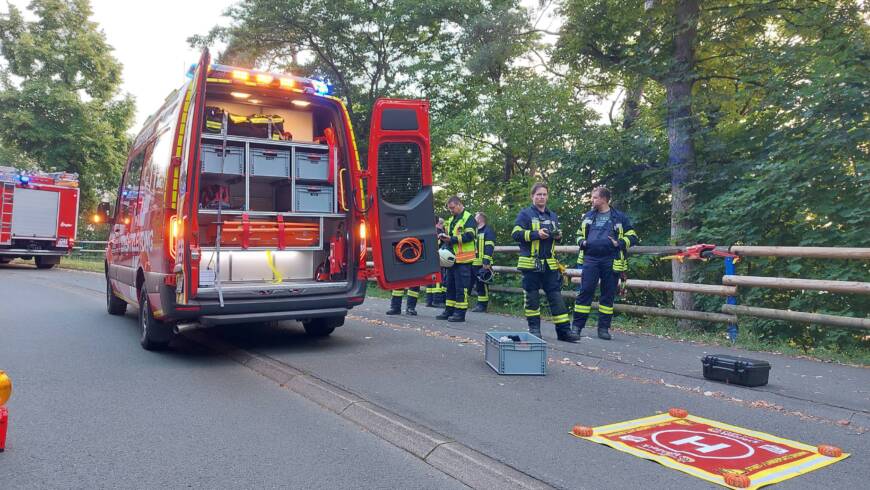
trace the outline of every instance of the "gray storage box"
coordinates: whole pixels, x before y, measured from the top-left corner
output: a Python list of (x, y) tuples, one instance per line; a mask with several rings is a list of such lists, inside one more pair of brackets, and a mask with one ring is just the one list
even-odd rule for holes
[(244, 148), (235, 146), (227, 146), (224, 151), (224, 155), (222, 157), (222, 145), (207, 144), (203, 144), (201, 152), (202, 154), (202, 162), (201, 171), (204, 173), (218, 173), (240, 175), (244, 175)]
[(486, 333), (485, 362), (500, 375), (546, 375), (547, 367), (547, 346), (546, 342), (534, 335), (524, 332), (498, 332), (492, 331)]
[(303, 212), (332, 213), (334, 200), (332, 186), (304, 185), (297, 184), (295, 190), (296, 194), (295, 201), (295, 211)]
[(324, 181), (328, 179), (329, 171), (329, 159), (327, 153), (309, 153), (301, 152), (297, 150), (295, 154), (296, 162), (296, 178), (307, 180), (319, 180)]
[(290, 178), (290, 151), (286, 150), (255, 148), (250, 148), (251, 168), (251, 176), (276, 177)]

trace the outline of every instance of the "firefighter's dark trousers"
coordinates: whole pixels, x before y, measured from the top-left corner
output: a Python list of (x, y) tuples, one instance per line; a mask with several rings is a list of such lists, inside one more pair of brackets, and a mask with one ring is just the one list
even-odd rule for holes
[(419, 285), (408, 289), (400, 289), (392, 290), (391, 297), (391, 305), (390, 309), (396, 311), (400, 311), (403, 297), (406, 292), (408, 297), (407, 302), (407, 308), (410, 310), (415, 310), (420, 290)]
[(591, 309), (592, 299), (600, 282), (601, 288), (601, 294), (599, 304), (598, 328), (606, 329), (610, 328), (614, 312), (613, 306), (618, 284), (619, 274), (613, 271), (613, 259), (597, 259), (593, 257), (585, 257), (582, 270), (582, 277), (580, 290), (575, 301), (573, 323), (578, 330), (584, 328)]
[(557, 332), (565, 332), (570, 330), (570, 318), (561, 293), (562, 278), (559, 271), (545, 271), (541, 272), (522, 270), (522, 287), (524, 291), (524, 310), (530, 333), (539, 334), (541, 326), (540, 290), (544, 291)]
[(472, 267), (470, 263), (466, 263), (460, 264), (458, 263), (447, 269), (447, 293), (446, 306), (449, 311), (458, 310), (468, 310), (468, 305), (469, 292), (471, 285), (471, 271)]
[(483, 266), (472, 266), (472, 288), (475, 292), (477, 296), (477, 303), (486, 306), (489, 300), (489, 289), (488, 284), (483, 282), (478, 279), (478, 274), (482, 267)]

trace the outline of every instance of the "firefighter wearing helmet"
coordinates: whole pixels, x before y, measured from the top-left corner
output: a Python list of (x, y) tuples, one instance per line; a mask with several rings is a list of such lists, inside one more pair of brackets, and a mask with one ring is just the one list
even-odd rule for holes
[(570, 317), (561, 294), (562, 275), (558, 261), (554, 254), (554, 243), (562, 238), (556, 213), (547, 207), (548, 195), (547, 184), (537, 183), (532, 186), (531, 193), (532, 205), (520, 211), (515, 221), (515, 226), (512, 231), (512, 238), (519, 243), (520, 253), (517, 267), (522, 271), (522, 287), (524, 291), (524, 309), (529, 331), (533, 335), (541, 337), (540, 300), (540, 290), (544, 290), (556, 329), (558, 341), (577, 342), (580, 338), (571, 328)]
[(435, 318), (452, 322), (464, 322), (468, 306), (469, 291), (471, 286), (472, 263), (475, 256), (475, 242), (477, 227), (473, 217), (465, 208), (458, 196), (452, 196), (447, 203), (447, 207), (452, 215), (445, 227), (445, 232), (439, 235), (439, 240), (450, 246), (455, 260), (453, 266), (447, 269), (447, 297), (445, 310)]

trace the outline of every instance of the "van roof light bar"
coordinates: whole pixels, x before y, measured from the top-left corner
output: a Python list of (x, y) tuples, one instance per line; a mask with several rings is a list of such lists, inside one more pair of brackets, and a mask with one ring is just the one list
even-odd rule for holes
[(209, 81), (217, 81), (223, 83), (233, 83), (248, 86), (255, 86), (274, 87), (304, 93), (319, 95), (329, 95), (329, 85), (324, 81), (286, 74), (275, 74), (217, 64), (209, 65), (208, 77)]

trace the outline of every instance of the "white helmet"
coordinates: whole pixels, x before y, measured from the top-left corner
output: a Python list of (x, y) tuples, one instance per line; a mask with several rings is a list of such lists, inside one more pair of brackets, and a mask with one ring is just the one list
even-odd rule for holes
[(454, 254), (451, 250), (442, 247), (439, 251), (440, 266), (446, 268), (452, 267), (454, 264), (456, 259)]

